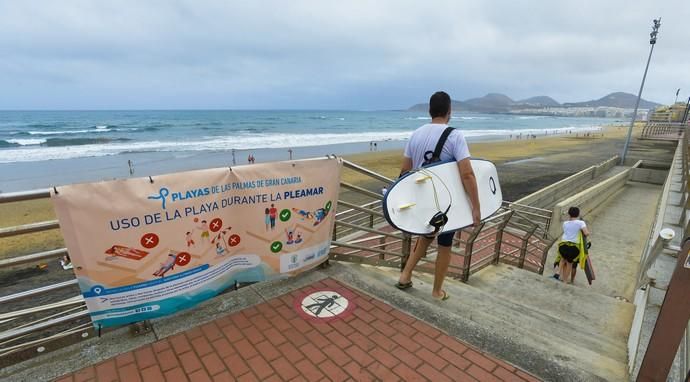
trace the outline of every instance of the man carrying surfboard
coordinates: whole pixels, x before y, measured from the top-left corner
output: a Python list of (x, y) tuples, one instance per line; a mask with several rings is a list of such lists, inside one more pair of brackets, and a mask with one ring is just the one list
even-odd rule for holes
[[(429, 113), (432, 119), (430, 123), (422, 126), (415, 130), (406, 145), (400, 173), (404, 173), (435, 161), (446, 161), (453, 160), (457, 162), (460, 179), (471, 204), (473, 225), (478, 225), (481, 219), (479, 198), (476, 178), (470, 162), (470, 153), (464, 136), (458, 129), (448, 129), (448, 123), (451, 117), (451, 98), (447, 93), (440, 91), (435, 93), (430, 97), (429, 108)], [(412, 286), (411, 278), (413, 269), (425, 254), (432, 241), (436, 236), (438, 243), (438, 252), (436, 260), (432, 297), (441, 300), (447, 300), (449, 296), (442, 288), (443, 283), (450, 263), (450, 252), (455, 232), (448, 232), (433, 236), (422, 236), (418, 238), (414, 251), (408, 260), (396, 286), (400, 289), (406, 289)]]

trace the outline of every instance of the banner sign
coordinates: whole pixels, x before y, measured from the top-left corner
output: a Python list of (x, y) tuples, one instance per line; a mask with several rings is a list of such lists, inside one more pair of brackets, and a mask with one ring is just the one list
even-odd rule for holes
[(314, 267), (327, 259), (339, 190), (341, 163), (339, 159), (318, 159), (242, 166), (194, 171), (156, 176), (58, 187), (51, 196), (73, 266), (94, 325), (104, 327), (124, 324), (171, 314), (210, 298), (238, 282), (255, 282), (291, 276)]

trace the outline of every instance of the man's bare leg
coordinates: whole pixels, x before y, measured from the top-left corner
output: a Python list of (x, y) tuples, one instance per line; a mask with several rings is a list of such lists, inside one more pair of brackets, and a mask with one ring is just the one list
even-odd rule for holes
[(411, 280), (413, 270), (421, 258), (425, 255), (428, 248), (431, 243), (434, 239), (430, 239), (422, 236), (418, 238), (412, 254), (408, 259), (406, 263), (405, 267), (401, 273), (399, 280), (400, 283), (403, 284), (409, 283)]
[(443, 297), (444, 294), (442, 288), (445, 277), (448, 270), (451, 258), (451, 247), (447, 246), (438, 246), (437, 251), (434, 279), (432, 294), (432, 296), (438, 298)]

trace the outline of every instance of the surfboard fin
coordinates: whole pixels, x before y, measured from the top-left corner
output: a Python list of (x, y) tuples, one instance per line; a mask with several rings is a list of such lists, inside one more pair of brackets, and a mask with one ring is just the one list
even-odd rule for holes
[(415, 180), (415, 183), (422, 183), (432, 178), (431, 177), (430, 175), (423, 175)]
[(415, 203), (411, 202), (413, 203), (407, 203), (399, 206), (398, 208), (401, 210), (403, 210), (411, 207), (417, 204)]

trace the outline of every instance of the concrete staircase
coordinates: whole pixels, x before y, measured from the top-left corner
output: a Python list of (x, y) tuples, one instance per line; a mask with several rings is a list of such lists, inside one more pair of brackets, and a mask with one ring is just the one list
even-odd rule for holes
[(624, 381), (628, 379), (626, 343), (634, 308), (632, 304), (593, 292), (584, 287), (565, 285), (554, 280), (512, 266), (504, 265), (489, 267), (472, 276), (469, 284), (449, 279), (443, 286), (452, 298), (442, 303), (430, 298), (433, 275), (420, 273), (414, 275), (414, 287), (406, 291), (399, 291), (393, 288), (399, 274), (395, 269), (346, 264), (361, 280), (359, 287), (421, 318), (434, 323), (451, 334), (549, 381)]

